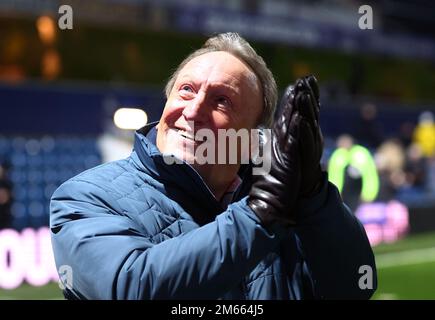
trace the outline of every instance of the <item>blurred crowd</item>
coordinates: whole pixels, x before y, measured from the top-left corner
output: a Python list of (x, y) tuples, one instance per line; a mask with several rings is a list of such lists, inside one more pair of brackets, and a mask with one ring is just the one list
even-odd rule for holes
[[(420, 114), (418, 121), (413, 119), (400, 125), (400, 131), (392, 137), (386, 136), (383, 131), (383, 127), (377, 116), (376, 105), (367, 103), (361, 107), (359, 122), (355, 124), (355, 131), (351, 134), (346, 134), (339, 136), (336, 142), (336, 147), (348, 149), (355, 145), (365, 146), (372, 154), (377, 168), (380, 189), (376, 201), (388, 201), (392, 199), (397, 199), (407, 203), (425, 206), (435, 202), (435, 129), (434, 116), (431, 111), (425, 111)], [(354, 210), (361, 202), (360, 196), (361, 184), (361, 173), (351, 164), (346, 170), (344, 187), (342, 194), (344, 199)]]

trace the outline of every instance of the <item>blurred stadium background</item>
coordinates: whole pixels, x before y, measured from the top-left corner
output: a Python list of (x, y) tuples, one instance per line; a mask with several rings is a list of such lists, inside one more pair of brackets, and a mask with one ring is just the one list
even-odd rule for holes
[[(435, 6), (431, 0), (405, 1), (367, 1), (313, 0), (309, 1), (261, 0), (185, 0), (67, 0), (1, 0), (0, 6), (0, 299), (62, 299), (51, 254), (48, 228), (49, 200), (53, 191), (64, 181), (89, 167), (129, 155), (133, 136), (133, 128), (159, 119), (164, 104), (163, 87), (170, 73), (187, 54), (215, 32), (234, 31), (247, 38), (264, 58), (276, 76), (280, 90), (300, 76), (312, 73), (320, 80), (322, 106), (321, 121), (325, 142), (324, 166), (329, 168), (330, 178), (340, 189), (345, 200), (364, 224), (376, 254), (380, 285), (374, 299), (435, 299), (435, 123)], [(58, 26), (59, 6), (69, 4), (73, 10), (73, 30), (61, 30)], [(373, 30), (360, 30), (358, 7), (367, 4), (373, 6)]]

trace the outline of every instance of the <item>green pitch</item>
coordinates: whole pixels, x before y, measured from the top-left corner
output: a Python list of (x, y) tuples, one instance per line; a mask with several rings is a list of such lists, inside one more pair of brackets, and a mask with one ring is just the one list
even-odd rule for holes
[(373, 298), (378, 299), (435, 299), (435, 233), (429, 233), (420, 235), (410, 236), (398, 242), (388, 245), (381, 245), (374, 248), (375, 255), (378, 268), (378, 288)]
[[(420, 235), (410, 236), (396, 243), (388, 245), (384, 244), (374, 248), (378, 270), (378, 289), (373, 298), (374, 299), (435, 299), (435, 233), (429, 233)], [(63, 299), (63, 296), (57, 284), (53, 283), (42, 287), (32, 287), (26, 284), (14, 290), (0, 290), (0, 299)]]
[(15, 289), (11, 290), (0, 290), (0, 299), (4, 299), (11, 300), (9, 299), (18, 300), (53, 300), (64, 299), (61, 291), (57, 283), (51, 283), (47, 285), (40, 287), (33, 287), (27, 284), (23, 284), (23, 285)]

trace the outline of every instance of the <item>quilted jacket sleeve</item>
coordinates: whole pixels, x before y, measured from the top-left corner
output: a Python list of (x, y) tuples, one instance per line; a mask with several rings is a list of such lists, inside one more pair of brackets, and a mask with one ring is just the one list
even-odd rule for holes
[(70, 266), (72, 271), (72, 289), (66, 293), (77, 298), (99, 299), (215, 299), (232, 289), (267, 253), (279, 243), (281, 229), (274, 233), (268, 233), (259, 223), (257, 218), (243, 200), (233, 204), (213, 222), (176, 237), (157, 244), (148, 236), (144, 235), (137, 223), (118, 207), (112, 195), (98, 186), (86, 181), (70, 180), (57, 189), (52, 198), (50, 224), (52, 235), (52, 241), (57, 267), (64, 265)]
[(373, 253), (364, 229), (362, 225), (343, 202), (336, 187), (328, 181), (325, 174), (322, 191), (313, 198), (300, 201), (298, 212), (300, 222), (296, 229), (296, 233), (306, 265), (304, 270), (312, 285), (314, 298), (327, 299), (369, 299), (376, 289), (377, 284), (376, 267)]

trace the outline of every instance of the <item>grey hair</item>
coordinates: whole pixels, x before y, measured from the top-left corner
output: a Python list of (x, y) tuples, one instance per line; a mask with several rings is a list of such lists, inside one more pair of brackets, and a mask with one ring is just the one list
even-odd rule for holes
[(250, 67), (261, 84), (263, 95), (263, 113), (260, 122), (258, 126), (267, 128), (272, 126), (273, 118), (278, 96), (276, 82), (272, 73), (269, 69), (261, 56), (259, 56), (249, 43), (237, 33), (228, 32), (219, 34), (208, 39), (201, 48), (193, 52), (183, 60), (176, 70), (169, 79), (165, 87), (165, 93), (168, 98), (177, 78), (179, 73), (189, 61), (199, 56), (209, 52), (222, 51), (227, 52), (233, 55)]

